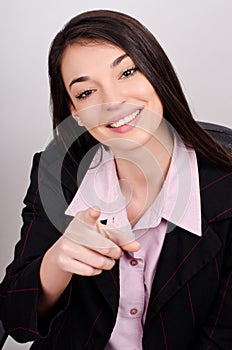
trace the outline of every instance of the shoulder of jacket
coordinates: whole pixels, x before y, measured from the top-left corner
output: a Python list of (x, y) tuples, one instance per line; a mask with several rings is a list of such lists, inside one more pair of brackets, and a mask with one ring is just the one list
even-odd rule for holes
[(226, 170), (218, 166), (206, 158), (201, 156), (197, 156), (198, 160), (199, 177), (202, 211), (205, 215), (208, 221), (212, 222), (221, 220), (229, 218), (232, 218), (232, 171)]

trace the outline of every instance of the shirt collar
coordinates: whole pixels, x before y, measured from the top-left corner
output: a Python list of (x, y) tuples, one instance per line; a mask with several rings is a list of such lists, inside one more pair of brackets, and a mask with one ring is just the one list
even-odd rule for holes
[[(191, 148), (187, 148), (178, 135), (174, 133), (174, 145), (171, 163), (165, 180), (159, 195), (151, 206), (140, 219), (134, 227), (134, 230), (139, 229), (144, 229), (157, 226), (162, 218), (195, 234), (201, 237), (201, 211), (198, 168), (195, 151)], [(130, 224), (127, 218), (125, 207), (125, 199), (121, 192), (117, 176), (113, 154), (110, 150), (100, 147), (97, 152), (77, 192), (65, 213), (73, 216), (78, 212), (93, 206), (98, 206), (101, 210), (100, 220), (107, 219), (107, 223), (113, 224), (122, 230), (131, 230)]]
[(197, 161), (196, 154), (193, 148), (186, 147), (180, 137), (174, 132), (174, 144), (172, 157), (169, 169), (165, 181), (159, 194), (155, 201), (138, 223), (138, 228), (156, 226), (162, 218), (173, 224), (193, 233), (199, 236), (202, 236), (201, 225), (201, 205), (199, 179), (198, 165)]

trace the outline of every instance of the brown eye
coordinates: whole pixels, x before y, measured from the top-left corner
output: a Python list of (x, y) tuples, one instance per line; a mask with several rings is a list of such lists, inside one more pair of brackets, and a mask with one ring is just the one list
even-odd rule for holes
[(125, 71), (123, 73), (121, 77), (123, 78), (127, 78), (128, 77), (133, 76), (138, 69), (139, 68), (134, 67), (129, 69), (128, 69)]
[(94, 91), (94, 90), (89, 89), (82, 92), (82, 93), (75, 97), (78, 99), (84, 99), (91, 95)]

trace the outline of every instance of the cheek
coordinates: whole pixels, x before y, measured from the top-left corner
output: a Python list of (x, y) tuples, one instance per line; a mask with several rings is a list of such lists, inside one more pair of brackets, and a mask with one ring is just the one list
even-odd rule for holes
[(151, 109), (153, 105), (153, 107), (155, 112), (156, 112), (162, 116), (163, 116), (163, 106), (158, 96), (156, 95), (157, 96), (153, 97)]
[(147, 91), (147, 96), (149, 108), (153, 110), (154, 112), (159, 114), (163, 116), (163, 106), (161, 101), (159, 97), (156, 92), (155, 92), (153, 88), (149, 90), (151, 91)]
[(153, 91), (154, 94), (154, 90), (150, 88), (147, 84), (139, 83), (140, 84), (135, 84), (133, 88), (133, 95), (137, 97), (142, 100), (146, 101), (148, 98), (148, 96), (151, 96)]
[(101, 125), (102, 121), (101, 122), (102, 108), (100, 105), (96, 105), (82, 110), (79, 110), (77, 114), (83, 124), (89, 131), (94, 128)]
[(152, 85), (146, 80), (145, 81), (141, 81), (138, 85), (137, 83), (134, 90), (134, 93), (139, 97), (146, 102), (155, 104), (158, 106), (162, 106), (162, 104)]

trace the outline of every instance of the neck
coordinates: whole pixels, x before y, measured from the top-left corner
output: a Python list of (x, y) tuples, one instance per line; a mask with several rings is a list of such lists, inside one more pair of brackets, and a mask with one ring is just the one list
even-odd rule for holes
[(128, 216), (132, 224), (135, 223), (139, 218), (154, 201), (161, 189), (170, 165), (173, 147), (173, 140), (171, 135), (167, 128), (167, 131), (158, 136), (154, 137), (145, 145), (130, 149), (125, 152), (125, 148), (113, 150), (121, 190), (126, 199)]
[(162, 128), (162, 132), (158, 132), (155, 136), (151, 138), (147, 144), (125, 150), (125, 148), (119, 149), (113, 149), (117, 170), (119, 180), (126, 180), (130, 182), (130, 185), (134, 185), (138, 184), (140, 186), (145, 183), (152, 181), (156, 181), (155, 179), (165, 180), (170, 165), (173, 149), (173, 139), (167, 127), (164, 128)]

